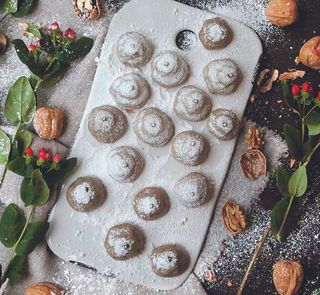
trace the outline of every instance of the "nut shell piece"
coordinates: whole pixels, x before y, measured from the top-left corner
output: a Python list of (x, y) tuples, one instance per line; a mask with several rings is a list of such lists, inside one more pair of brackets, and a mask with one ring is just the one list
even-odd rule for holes
[(241, 209), (239, 205), (234, 202), (229, 200), (225, 204), (222, 209), (222, 218), (225, 228), (232, 234), (238, 234), (243, 232), (247, 227), (247, 220), (245, 212)]
[(101, 15), (101, 0), (72, 0), (73, 5), (76, 15), (85, 20), (93, 20), (98, 19)]
[(40, 283), (36, 283), (29, 286), (24, 290), (24, 295), (63, 295), (62, 290), (55, 285), (51, 283), (45, 282), (38, 282)]
[(316, 70), (320, 70), (320, 36), (315, 36), (304, 44), (300, 50), (299, 56), (299, 60), (306, 66)]

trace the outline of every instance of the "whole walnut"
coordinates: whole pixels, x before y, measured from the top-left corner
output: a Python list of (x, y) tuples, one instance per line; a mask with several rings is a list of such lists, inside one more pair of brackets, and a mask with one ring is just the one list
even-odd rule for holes
[(295, 0), (270, 0), (266, 7), (265, 12), (267, 18), (272, 24), (283, 27), (288, 26), (294, 23), (298, 20), (298, 8), (297, 1)]
[(316, 36), (309, 40), (304, 44), (300, 50), (299, 56), (299, 60), (305, 65), (311, 68), (316, 70), (320, 70), (320, 36)]
[(40, 107), (36, 112), (34, 118), (33, 125), (36, 132), (38, 136), (44, 139), (48, 140), (52, 140), (57, 138), (62, 134), (63, 128), (63, 122), (64, 118), (63, 113), (60, 109), (45, 107)]
[(295, 261), (289, 260), (282, 260), (277, 262), (274, 266), (273, 275), (273, 281), (277, 291), (281, 295), (292, 295), (296, 294), (299, 290), (301, 286), (303, 281), (304, 275), (303, 269), (300, 263)]

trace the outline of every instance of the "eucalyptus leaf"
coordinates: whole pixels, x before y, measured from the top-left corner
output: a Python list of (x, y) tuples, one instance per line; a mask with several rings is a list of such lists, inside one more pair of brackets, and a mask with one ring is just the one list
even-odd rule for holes
[(271, 218), (271, 231), (273, 235), (278, 241), (282, 240), (285, 234), (286, 230), (286, 228), (285, 227), (281, 233), (279, 232), (282, 224), (285, 217), (286, 211), (288, 207), (290, 202), (290, 197), (285, 197), (287, 198), (284, 198), (275, 205), (272, 211)]
[(17, 157), (10, 161), (9, 161), (7, 166), (8, 170), (9, 170), (21, 176), (25, 176), (26, 172), (27, 166), (23, 157), (18, 155)]
[(48, 200), (50, 195), (50, 191), (44, 178), (43, 177), (42, 172), (41, 174), (40, 169), (37, 169), (32, 171), (31, 175), (26, 175), (23, 180), (20, 189), (20, 196), (23, 201), (25, 204), (25, 206), (36, 205), (42, 205), (46, 204)]
[(27, 77), (20, 77), (13, 85), (10, 89), (5, 103), (5, 115), (9, 122), (17, 126), (23, 124), (27, 124), (31, 122), (33, 118), (34, 114), (36, 110), (36, 98), (33, 90)]
[(289, 195), (295, 197), (301, 197), (306, 191), (308, 183), (306, 167), (304, 166), (300, 166), (289, 179), (288, 187)]
[(52, 64), (50, 68), (45, 73), (44, 78), (43, 76), (44, 81), (43, 81), (42, 85), (46, 87), (52, 86), (54, 85), (61, 80), (66, 73), (70, 67), (70, 64), (60, 60), (56, 59), (55, 59)]
[(279, 166), (277, 169), (277, 176), (276, 174), (277, 182), (277, 186), (279, 190), (284, 197), (289, 197), (288, 186), (288, 184), (290, 176), (289, 174), (283, 167)]
[(5, 165), (8, 161), (10, 153), (11, 147), (11, 142), (9, 138), (4, 131), (0, 130), (0, 163), (1, 165)]
[(8, 266), (8, 268), (6, 274), (6, 278), (10, 279), (9, 280), (10, 285), (13, 286), (17, 284), (23, 277), (26, 271), (28, 261), (27, 256), (21, 256), (15, 255)]
[(302, 154), (301, 137), (300, 133), (298, 129), (288, 124), (285, 124), (284, 127), (284, 132), (286, 143), (287, 143), (290, 154), (297, 160), (301, 160)]
[(20, 242), (17, 246), (15, 250), (16, 250), (16, 254), (21, 256), (30, 254), (42, 240), (49, 227), (49, 223), (45, 221), (44, 222), (40, 221), (42, 222), (37, 222), (31, 223), (29, 224), (23, 237)]
[(1, 0), (0, 3), (0, 12), (3, 13), (15, 13), (17, 11), (18, 7), (18, 0)]
[(93, 40), (87, 37), (83, 37), (79, 39), (70, 44), (70, 46), (63, 49), (58, 55), (58, 59), (62, 60), (69, 63), (88, 54), (91, 50), (94, 44)]
[(9, 204), (6, 208), (3, 213), (0, 220), (0, 240), (5, 247), (10, 248), (14, 247), (19, 238), (25, 224), (26, 220), (23, 212), (18, 206), (14, 204)]
[(35, 0), (18, 0), (18, 8), (16, 12), (12, 14), (16, 17), (22, 17), (28, 15), (35, 6), (36, 2)]

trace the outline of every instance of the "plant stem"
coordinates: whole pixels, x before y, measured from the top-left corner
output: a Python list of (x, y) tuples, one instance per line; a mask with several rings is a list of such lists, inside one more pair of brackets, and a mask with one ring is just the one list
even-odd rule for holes
[(280, 227), (278, 232), (277, 233), (276, 237), (279, 242), (281, 239), (281, 235), (284, 229), (285, 225), (286, 222), (290, 212), (293, 202), (295, 197), (290, 197), (290, 200), (287, 208), (283, 219)]
[(43, 81), (39, 79), (39, 81), (38, 79), (34, 89), (34, 92), (38, 92), (37, 91), (40, 86), (42, 82)]
[(246, 270), (246, 272), (242, 280), (239, 288), (236, 294), (237, 295), (242, 295), (248, 279), (251, 272), (259, 254), (263, 247), (270, 233), (271, 229), (271, 224), (269, 224), (263, 233), (263, 234), (260, 241), (256, 247), (252, 257)]

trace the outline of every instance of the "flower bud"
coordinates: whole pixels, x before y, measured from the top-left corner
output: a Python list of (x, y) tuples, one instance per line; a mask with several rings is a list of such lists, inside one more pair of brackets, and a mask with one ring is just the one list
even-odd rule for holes
[(292, 86), (292, 93), (294, 96), (298, 96), (300, 93), (300, 89), (299, 85), (295, 84)]
[(40, 150), (38, 154), (38, 158), (44, 161), (46, 160), (47, 154), (45, 151)]
[(54, 163), (59, 163), (61, 159), (59, 154), (58, 153), (54, 155), (53, 160)]
[(310, 84), (308, 82), (304, 82), (301, 87), (303, 91), (308, 92), (309, 92), (310, 88)]
[(68, 38), (73, 40), (74, 38), (75, 40), (76, 34), (71, 28), (68, 28), (65, 32), (65, 36)]
[(29, 147), (27, 148), (26, 148), (25, 152), (25, 156), (28, 157), (32, 157), (34, 153), (32, 149)]
[(56, 30), (59, 29), (59, 23), (57, 22), (55, 22), (51, 24), (49, 28), (52, 30)]
[(28, 47), (29, 51), (33, 52), (34, 51), (37, 49), (37, 46), (33, 44), (30, 44)]

